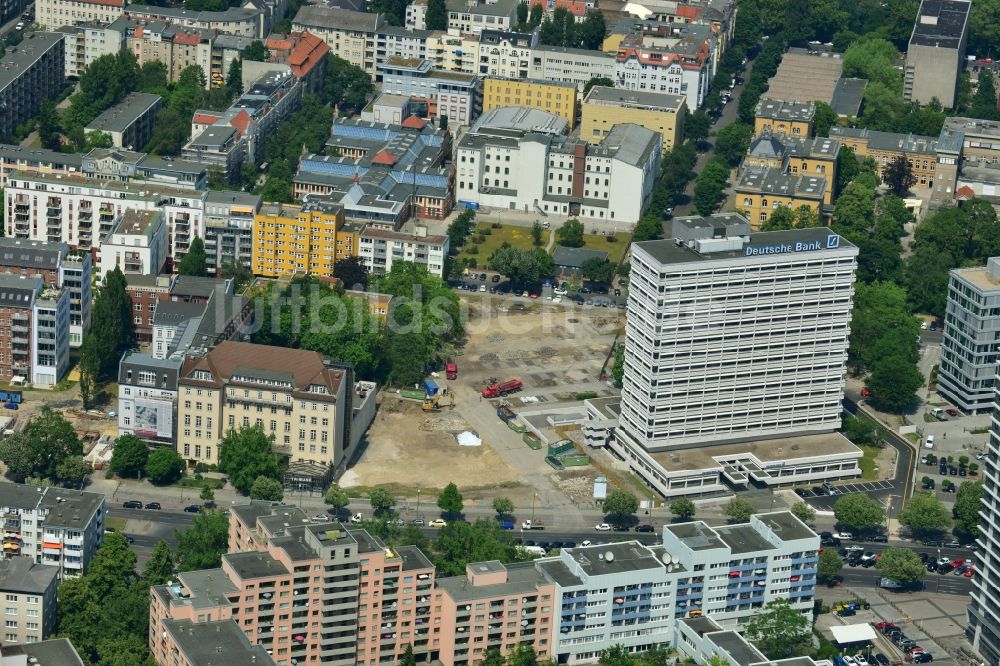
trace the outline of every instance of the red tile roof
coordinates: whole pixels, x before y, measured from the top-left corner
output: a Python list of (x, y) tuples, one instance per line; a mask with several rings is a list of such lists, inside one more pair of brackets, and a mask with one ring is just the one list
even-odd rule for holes
[(956, 190), (955, 195), (956, 200), (963, 201), (973, 199), (975, 196), (975, 191), (971, 187), (967, 186), (962, 186)]
[(556, 0), (556, 9), (561, 8), (567, 9), (572, 14), (577, 17), (584, 17), (589, 9), (586, 3), (579, 0)]
[(397, 162), (397, 157), (386, 149), (382, 149), (372, 157), (372, 163), (391, 166)]
[(426, 126), (427, 122), (415, 115), (411, 115), (404, 120), (401, 124), (403, 127), (421, 130)]
[(247, 111), (241, 111), (230, 120), (230, 125), (237, 129), (244, 137), (252, 120)]
[(330, 48), (322, 39), (306, 31), (295, 33), (291, 33), (285, 38), (277, 37), (268, 39), (266, 44), (271, 54), (271, 60), (289, 65), (295, 75), (300, 78), (306, 77), (318, 65), (323, 62)]
[(174, 44), (191, 45), (197, 45), (200, 40), (200, 35), (195, 32), (188, 32), (180, 31), (174, 34)]
[(192, 122), (196, 124), (200, 124), (209, 125), (214, 124), (221, 116), (217, 114), (197, 113), (193, 116)]

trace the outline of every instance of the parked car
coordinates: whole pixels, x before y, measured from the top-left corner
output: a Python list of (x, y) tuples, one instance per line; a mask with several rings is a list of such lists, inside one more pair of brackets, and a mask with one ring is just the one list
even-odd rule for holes
[(944, 411), (951, 417), (956, 417), (960, 416), (960, 412), (956, 409), (952, 408), (949, 408)]
[(423, 518), (417, 517), (419, 518), (412, 519), (411, 524), (415, 526), (424, 526), (425, 522)]
[(143, 502), (136, 500), (129, 500), (123, 502), (123, 508), (130, 509), (143, 509)]
[(356, 524), (361, 523), (363, 520), (363, 516), (360, 512), (352, 515), (350, 519), (350, 522)]
[(870, 537), (870, 541), (876, 543), (887, 543), (888, 541), (887, 537), (888, 536), (884, 535), (877, 534)]
[(310, 521), (317, 523), (323, 523), (330, 522), (330, 518), (325, 514), (316, 514), (310, 517)]
[(881, 666), (889, 666), (890, 660), (884, 654), (880, 653), (874, 653), (873, 656), (876, 662)]
[(931, 653), (927, 652), (922, 652), (913, 656), (913, 661), (916, 663), (927, 663), (933, 661), (933, 657)]
[(439, 518), (432, 520), (429, 524), (429, 526), (435, 528), (441, 528), (446, 527), (447, 523), (444, 519)]
[(197, 513), (201, 512), (203, 508), (202, 505), (193, 504), (188, 506), (184, 507), (183, 511), (190, 513)]
[(148, 510), (161, 510), (161, 506), (159, 502), (150, 502), (145, 504), (144, 508)]
[(135, 539), (131, 536), (126, 534), (123, 534), (124, 537), (128, 544), (130, 544), (130, 545), (135, 543)]
[(609, 531), (611, 530), (611, 526), (609, 524), (605, 523), (601, 523), (595, 526), (595, 530), (600, 531)]
[(650, 524), (641, 524), (635, 528), (635, 532), (642, 532), (647, 533), (655, 531), (654, 527)]

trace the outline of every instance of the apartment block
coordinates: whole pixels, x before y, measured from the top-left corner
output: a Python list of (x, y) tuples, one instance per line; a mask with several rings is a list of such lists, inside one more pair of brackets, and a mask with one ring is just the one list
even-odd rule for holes
[(675, 28), (666, 33), (655, 30), (634, 32), (625, 37), (619, 45), (615, 57), (615, 87), (629, 90), (658, 92), (684, 96), (689, 111), (695, 112), (704, 101), (717, 68), (718, 46), (716, 38), (706, 26), (687, 25)]
[(254, 218), (252, 271), (256, 275), (264, 277), (289, 277), (298, 273), (329, 277), (333, 275), (335, 263), (335, 250), (337, 231), (344, 222), (344, 210), (340, 205), (310, 200), (299, 207), (278, 203), (266, 204)]
[(0, 483), (0, 513), (3, 517), (3, 553), (5, 559), (24, 556), (37, 563), (56, 568), (60, 578), (78, 576), (85, 572), (91, 560), (103, 541), (106, 512), (105, 496), (100, 494), (55, 487), (39, 487), (10, 483)]
[(449, 124), (470, 126), (482, 111), (483, 82), (478, 76), (436, 68), (431, 61), (424, 59), (390, 58), (378, 64), (378, 73), (382, 80), (383, 93), (413, 98), (427, 103), (428, 108), (427, 117), (431, 119), (448, 118)]
[(541, 45), (532, 50), (531, 59), (530, 78), (574, 83), (582, 96), (586, 84), (593, 78), (606, 78), (616, 81), (616, 53), (609, 54), (596, 50), (589, 50)]
[(925, 105), (936, 99), (945, 109), (954, 107), (959, 81), (959, 76), (965, 56), (971, 0), (922, 0), (918, 11), (906, 54), (903, 95), (906, 100)]
[(120, 102), (98, 116), (84, 128), (87, 133), (95, 131), (107, 134), (111, 137), (113, 146), (130, 150), (138, 149), (145, 145), (152, 136), (154, 117), (162, 106), (162, 99), (159, 95), (137, 92), (132, 92)]
[(131, 434), (141, 439), (151, 446), (172, 446), (176, 440), (176, 413), (178, 381), (184, 358), (159, 359), (150, 355), (137, 352), (126, 352), (119, 364), (118, 379), (118, 435)]
[(95, 148), (82, 156), (81, 169), (85, 177), (95, 179), (116, 180), (156, 186), (194, 190), (203, 190), (207, 188), (208, 168), (203, 164), (170, 157), (164, 158), (149, 154), (121, 149)]
[(28, 32), (16, 48), (9, 49), (0, 62), (0, 106), (6, 110), (0, 117), (0, 137), (13, 137), (18, 126), (37, 115), (43, 101), (56, 97), (63, 89), (65, 81), (65, 47), (62, 34), (42, 32)]
[(906, 159), (920, 187), (933, 188), (936, 174), (938, 139), (934, 137), (874, 131), (866, 129), (834, 126), (830, 130), (830, 137), (839, 140), (842, 145), (852, 148), (858, 158), (872, 157), (875, 161), (878, 173), (881, 179), (885, 167), (897, 159)]
[(8, 144), (0, 144), (0, 187), (6, 187), (9, 174), (17, 170), (45, 173), (72, 174), (81, 172), (83, 156), (79, 154), (65, 153), (38, 148), (31, 148)]
[(740, 169), (739, 175), (733, 185), (734, 197), (740, 210), (744, 212), (756, 228), (768, 220), (773, 211), (780, 206), (787, 206), (795, 210), (804, 205), (820, 216), (822, 205), (833, 197), (827, 192), (827, 175), (815, 176), (786, 172), (772, 166), (753, 167), (749, 166)]
[(582, 116), (580, 135), (585, 140), (598, 141), (609, 133), (617, 123), (631, 123), (660, 134), (662, 138), (661, 150), (665, 152), (682, 143), (686, 104), (683, 96), (649, 92), (625, 91), (603, 86), (593, 86), (584, 100), (581, 108)]
[(139, 22), (147, 22), (159, 21), (172, 24), (181, 28), (213, 31), (228, 35), (247, 37), (253, 39), (264, 39), (270, 32), (269, 13), (252, 3), (246, 3), (239, 7), (231, 7), (222, 11), (198, 11), (161, 6), (134, 4), (129, 3), (124, 13), (125, 18)]
[(177, 81), (185, 67), (196, 65), (202, 69), (207, 87), (211, 85), (211, 69), (215, 32), (207, 29), (186, 27), (167, 21), (143, 21), (129, 20), (124, 24), (125, 45), (136, 57), (140, 65), (150, 62), (158, 61), (166, 65), (168, 81)]
[(262, 199), (259, 195), (240, 192), (218, 191), (208, 191), (205, 200), (205, 234), (206, 264), (209, 272), (218, 276), (224, 265), (228, 263), (241, 264), (248, 268), (252, 268), (253, 220), (261, 209)]
[(1000, 540), (996, 528), (998, 520), (996, 510), (1000, 473), (1000, 383), (994, 381), (994, 402), (987, 446), (987, 455), (982, 461), (983, 469), (983, 491), (980, 509), (980, 528), (977, 543), (976, 572), (968, 606), (966, 635), (976, 653), (982, 656), (985, 663), (996, 664), (1000, 658), (1000, 623), (997, 618), (1000, 611), (1000, 594), (997, 587), (1000, 582)]
[(750, 168), (770, 168), (791, 176), (814, 176), (824, 179), (822, 205), (832, 207), (834, 194), (837, 184), (837, 161), (841, 145), (839, 140), (821, 137), (811, 138), (793, 137), (783, 134), (774, 134), (766, 129), (763, 133), (753, 138), (747, 153), (741, 164), (741, 169)]
[[(330, 51), (330, 47), (318, 37), (307, 32), (292, 33), (286, 36), (280, 35), (269, 37), (265, 44), (270, 54), (269, 66), (284, 65), (304, 84), (304, 92), (317, 94), (322, 86), (326, 67), (326, 56)], [(252, 78), (245, 83), (251, 83), (256, 78)], [(243, 67), (250, 66), (248, 60)], [(248, 75), (244, 71), (244, 81)]]
[(158, 275), (166, 262), (168, 254), (168, 242), (166, 226), (159, 211), (151, 210), (144, 211), (131, 209), (125, 212), (114, 224), (111, 230), (101, 243), (98, 253), (98, 276), (102, 277), (117, 268), (127, 275), (137, 274), (152, 276)]
[(8, 645), (0, 645), (0, 666), (26, 666), (31, 663), (40, 666), (86, 666), (68, 638), (57, 638), (28, 644)]
[(73, 251), (65, 244), (5, 238), (0, 238), (0, 272), (26, 276), (41, 276), (46, 284), (69, 291), (70, 322), (69, 337), (71, 347), (79, 347), (90, 326), (92, 302), (92, 259), (90, 253)]
[(214, 666), (275, 666), (276, 663), (262, 646), (251, 644), (244, 633), (231, 621), (223, 621), (196, 623), (186, 620), (177, 621), (168, 619), (162, 622), (162, 637), (156, 645), (160, 648), (155, 654), (156, 663), (162, 666), (200, 666), (205, 663)]
[(464, 33), (479, 34), (488, 29), (511, 30), (515, 25), (518, 0), (447, 0), (446, 5), (448, 16), (448, 28)]
[(428, 235), (426, 227), (417, 224), (415, 233), (409, 234), (372, 227), (365, 228), (360, 234), (358, 255), (371, 273), (386, 274), (390, 272), (395, 261), (412, 262), (425, 267), (431, 274), (444, 278), (444, 268), (449, 249), (449, 240), (447, 235)]
[(3, 636), (3, 643), (38, 643), (48, 638), (55, 628), (56, 618), (56, 593), (58, 573), (55, 567), (46, 566), (24, 556), (17, 556), (0, 561), (0, 593), (3, 597), (5, 610)]
[(47, 285), (41, 276), (29, 276), (1, 273), (0, 278), (0, 342), (0, 379), (17, 384), (29, 382), (36, 388), (53, 388), (67, 371), (69, 363), (69, 307), (70, 295), (67, 289)]
[(766, 132), (773, 134), (782, 134), (792, 137), (813, 137), (814, 127), (815, 106), (812, 102), (806, 103), (793, 102), (762, 97), (758, 102), (755, 113), (754, 135)]
[(129, 209), (144, 211), (159, 210), (166, 222), (169, 242), (169, 256), (175, 266), (186, 253), (193, 238), (203, 236), (203, 208), (204, 192), (167, 186), (140, 180), (125, 182), (107, 177), (93, 178), (77, 175), (47, 174), (17, 171), (10, 174), (4, 193), (6, 201), (6, 236), (20, 239), (67, 243), (71, 248), (96, 251), (115, 223)]
[(299, 32), (306, 31), (321, 38), (330, 48), (331, 53), (359, 67), (371, 75), (375, 74), (377, 60), (375, 46), (377, 32), (386, 25), (384, 15), (318, 5), (305, 5), (299, 9), (293, 20), (292, 30)]
[(955, 406), (968, 413), (981, 413), (992, 409), (998, 365), (994, 351), (995, 341), (1000, 331), (1000, 317), (995, 316), (995, 309), (1000, 303), (1000, 258), (989, 258), (986, 266), (955, 269), (951, 270), (943, 332), (941, 359), (939, 369), (938, 392)]
[(85, 69), (99, 57), (119, 52), (125, 44), (123, 31), (118, 29), (119, 22), (124, 20), (120, 18), (110, 24), (100, 21), (85, 21), (61, 26), (57, 31), (63, 35), (65, 46), (65, 77), (70, 78), (78, 78)]
[[(245, 296), (233, 293), (234, 281), (190, 276), (177, 276), (171, 280), (167, 294), (160, 294), (153, 306), (153, 313), (150, 321), (151, 335), (150, 354), (158, 359), (177, 358), (192, 353), (203, 353), (228, 340), (239, 339), (245, 332), (246, 325), (252, 314), (252, 304)], [(141, 316), (138, 303), (136, 303), (136, 320)]]
[(35, 21), (45, 30), (54, 31), (64, 26), (73, 26), (80, 23), (95, 22), (107, 24), (112, 22), (122, 15), (125, 7), (125, 0), (37, 0), (35, 8)]
[(575, 84), (525, 79), (502, 79), (494, 77), (486, 77), (483, 82), (483, 112), (506, 107), (521, 107), (538, 109), (557, 115), (566, 119), (571, 130), (576, 126), (577, 90)]
[(527, 212), (540, 211), (545, 214), (608, 220), (629, 224), (636, 223), (648, 205), (658, 174), (661, 155), (661, 136), (635, 124), (618, 124), (597, 143), (546, 134), (494, 129), (466, 133), (459, 143), (456, 158), (456, 200), (499, 209), (514, 209)]

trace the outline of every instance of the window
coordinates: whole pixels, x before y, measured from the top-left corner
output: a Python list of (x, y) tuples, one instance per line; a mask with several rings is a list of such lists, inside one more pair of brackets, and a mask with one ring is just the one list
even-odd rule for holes
[(7, 594), (6, 597), (6, 601), (11, 602), (17, 602), (18, 598), (19, 597), (15, 594)]

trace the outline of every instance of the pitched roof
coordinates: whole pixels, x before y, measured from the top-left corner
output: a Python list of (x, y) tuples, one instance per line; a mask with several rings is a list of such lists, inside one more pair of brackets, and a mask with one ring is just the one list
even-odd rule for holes
[(382, 149), (373, 156), (371, 160), (373, 164), (381, 164), (390, 166), (396, 163), (397, 157), (387, 149)]
[(955, 193), (955, 199), (959, 201), (972, 200), (975, 196), (975, 192), (969, 185), (964, 185), (958, 188)]
[(230, 124), (239, 131), (241, 135), (246, 136), (248, 128), (252, 121), (250, 115), (245, 111), (240, 111), (230, 120)]
[(409, 115), (401, 124), (403, 127), (417, 129), (423, 129), (426, 125), (426, 121), (422, 119), (415, 115)]

